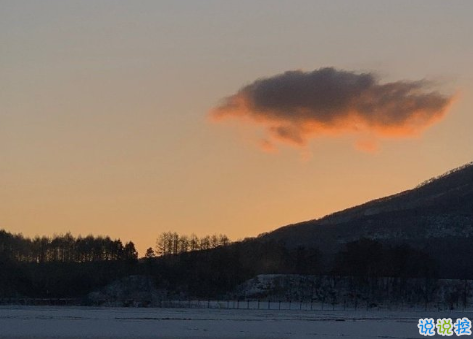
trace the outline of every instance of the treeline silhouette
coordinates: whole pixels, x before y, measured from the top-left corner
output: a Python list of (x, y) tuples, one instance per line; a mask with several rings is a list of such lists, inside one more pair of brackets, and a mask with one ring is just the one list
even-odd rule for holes
[(181, 235), (176, 232), (162, 232), (156, 241), (156, 246), (154, 251), (149, 247), (144, 257), (151, 257), (156, 254), (161, 256), (181, 254), (192, 251), (207, 250), (223, 246), (227, 246), (232, 243), (227, 236), (223, 234), (216, 234), (209, 236), (209, 235), (199, 238), (196, 234), (186, 235)]
[(80, 297), (119, 278), (137, 273), (138, 254), (132, 241), (123, 244), (120, 240), (112, 240), (108, 237), (95, 236), (73, 237), (70, 233), (51, 237), (36, 237), (32, 239), (25, 237), (20, 234), (12, 234), (0, 229), (0, 298), (15, 297), (53, 298), (62, 297)]
[(434, 259), (425, 252), (415, 249), (405, 244), (390, 246), (385, 245), (375, 240), (363, 238), (359, 240), (347, 243), (343, 249), (337, 253), (332, 271), (333, 274), (343, 276), (376, 277), (399, 277), (403, 278), (434, 277), (438, 274), (438, 266)]
[(362, 239), (347, 244), (336, 254), (321, 253), (317, 248), (289, 247), (282, 241), (268, 241), (264, 237), (248, 238), (242, 241), (232, 242), (225, 235), (201, 237), (180, 235), (174, 232), (164, 232), (158, 238), (155, 250), (149, 248), (143, 259), (138, 259), (137, 253), (131, 240), (123, 245), (120, 240), (112, 240), (108, 237), (74, 237), (69, 234), (52, 237), (37, 237), (33, 239), (0, 231), (0, 298), (12, 296), (41, 297), (86, 297), (88, 293), (100, 289), (114, 281), (132, 275), (146, 276), (153, 282), (154, 288), (165, 291), (169, 297), (190, 296), (200, 298), (220, 297), (231, 294), (238, 285), (260, 274), (287, 274), (371, 277), (436, 277), (437, 271), (436, 262), (423, 252), (405, 245), (389, 246), (374, 240)]
[(321, 270), (321, 253), (315, 249), (288, 249), (282, 243), (262, 242), (254, 238), (241, 241), (225, 246), (220, 246), (210, 250), (193, 251), (182, 253), (178, 255), (170, 255), (147, 259), (145, 266), (149, 275), (153, 277), (157, 287), (169, 291), (201, 298), (220, 296), (229, 293), (238, 285), (259, 274), (318, 274)]
[(138, 259), (138, 254), (132, 241), (123, 245), (120, 239), (112, 240), (108, 237), (99, 236), (95, 237), (91, 235), (84, 237), (80, 236), (76, 238), (69, 233), (62, 235), (56, 235), (52, 237), (45, 236), (32, 238), (25, 237), (20, 234), (15, 235), (8, 233), (4, 230), (0, 230), (0, 256), (5, 257), (20, 262), (33, 262), (37, 263), (54, 262), (88, 262), (118, 260), (134, 260)]
[(180, 291), (193, 296), (206, 297), (225, 294), (232, 291), (238, 285), (260, 274), (289, 274), (342, 276), (359, 277), (363, 282), (365, 278), (388, 277), (411, 278), (436, 278), (438, 273), (436, 263), (430, 256), (423, 252), (406, 245), (384, 245), (376, 240), (362, 239), (348, 243), (335, 255), (325, 255), (315, 248), (298, 247), (289, 249), (283, 242), (266, 241), (256, 238), (252, 238), (226, 246), (218, 247), (210, 251), (199, 251), (183, 253), (179, 255), (159, 257), (148, 261), (149, 274), (155, 278), (156, 286), (168, 290)]

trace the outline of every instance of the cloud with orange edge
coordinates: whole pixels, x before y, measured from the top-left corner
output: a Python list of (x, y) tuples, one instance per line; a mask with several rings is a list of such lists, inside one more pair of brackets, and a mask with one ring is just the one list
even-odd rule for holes
[(290, 71), (270, 77), (259, 79), (243, 87), (236, 93), (224, 99), (221, 104), (210, 111), (210, 116), (213, 121), (220, 121), (232, 118), (264, 127), (267, 136), (259, 143), (262, 150), (273, 152), (277, 151), (277, 145), (282, 143), (304, 148), (311, 139), (324, 136), (354, 135), (359, 137), (354, 148), (365, 151), (377, 151), (379, 138), (399, 138), (416, 136), (431, 125), (444, 117), (454, 99), (453, 95), (442, 94), (432, 88), (432, 84), (426, 81), (401, 81), (381, 83), (375, 73), (359, 73), (331, 68), (322, 68), (311, 72)]

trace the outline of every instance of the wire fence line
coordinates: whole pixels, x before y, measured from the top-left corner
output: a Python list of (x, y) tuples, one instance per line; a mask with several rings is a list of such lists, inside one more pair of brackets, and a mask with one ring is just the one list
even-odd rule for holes
[(156, 300), (152, 302), (146, 301), (139, 301), (131, 299), (119, 301), (102, 300), (98, 302), (91, 303), (78, 298), (0, 298), (0, 305), (46, 306), (91, 306), (114, 307), (138, 307), (161, 308), (223, 309), (232, 310), (261, 310), (284, 311), (352, 311), (360, 310), (373, 311), (407, 311), (412, 312), (439, 311), (450, 311), (454, 310), (459, 311), (472, 312), (473, 308), (468, 305), (445, 303), (447, 302), (435, 302), (420, 304), (416, 304), (406, 303), (401, 301), (378, 303), (368, 300), (363, 300), (357, 301), (349, 300), (335, 303), (316, 300), (284, 300), (250, 299), (206, 300), (202, 299), (162, 300)]
[(165, 308), (197, 308), (220, 309), (260, 310), (288, 310), (311, 311), (336, 311), (359, 310), (384, 311), (445, 311), (449, 310), (466, 311), (473, 311), (473, 308), (469, 308), (462, 305), (453, 305), (440, 302), (420, 304), (412, 304), (400, 302), (394, 302), (379, 304), (372, 301), (360, 301), (355, 303), (351, 302), (335, 303), (316, 301), (309, 301), (299, 300), (295, 301), (258, 299), (248, 299), (246, 300), (173, 300), (159, 301), (152, 307)]
[(82, 304), (82, 299), (74, 298), (32, 298), (15, 297), (11, 298), (0, 298), (0, 305), (15, 305), (36, 306), (76, 306)]

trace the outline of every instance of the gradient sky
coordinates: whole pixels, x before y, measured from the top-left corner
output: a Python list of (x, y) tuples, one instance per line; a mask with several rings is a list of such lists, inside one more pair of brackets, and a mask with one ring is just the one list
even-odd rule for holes
[[(223, 232), (233, 239), (256, 235), (287, 224), (314, 218), (376, 198), (411, 188), (423, 180), (473, 160), (473, 84), (472, 1), (195, 1), (13, 1), (0, 1), (0, 228), (30, 236), (70, 232), (75, 235), (100, 234), (135, 241), (141, 254), (148, 246), (153, 246), (159, 233), (170, 230), (201, 235)], [(360, 152), (353, 147), (354, 137), (346, 134), (312, 139), (303, 151), (284, 144), (275, 155), (263, 152), (255, 145), (253, 136), (262, 133), (257, 125), (229, 122), (213, 123), (208, 113), (226, 98), (261, 77), (269, 77), (291, 70), (313, 71), (322, 67), (332, 67), (353, 72), (376, 72), (383, 82), (426, 79), (436, 82), (440, 91), (459, 96), (444, 118), (415, 137), (380, 140), (377, 152)]]

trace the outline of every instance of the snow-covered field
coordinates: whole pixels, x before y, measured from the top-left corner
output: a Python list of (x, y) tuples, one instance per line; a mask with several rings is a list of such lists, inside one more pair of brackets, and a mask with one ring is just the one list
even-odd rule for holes
[(174, 309), (150, 308), (146, 309), (130, 308), (49, 307), (2, 306), (0, 310), (0, 338), (44, 339), (67, 338), (81, 339), (88, 338), (104, 339), (119, 338), (216, 338), (222, 339), (245, 338), (257, 339), (272, 338), (422, 338), (418, 332), (417, 324), (420, 317), (442, 318), (446, 317), (455, 318), (468, 317), (473, 320), (473, 313), (465, 312), (398, 312), (376, 311), (326, 311), (262, 310)]

